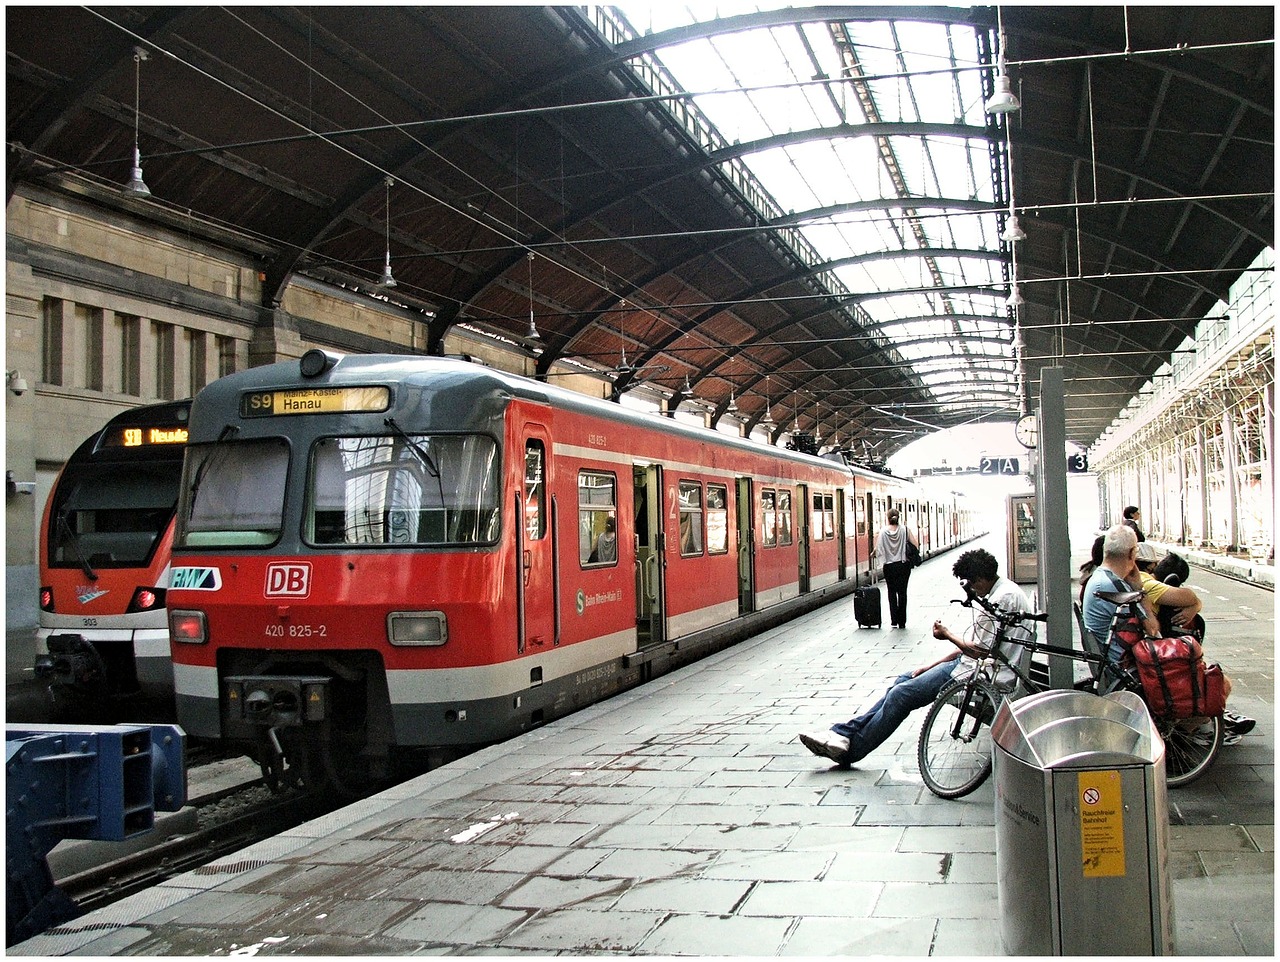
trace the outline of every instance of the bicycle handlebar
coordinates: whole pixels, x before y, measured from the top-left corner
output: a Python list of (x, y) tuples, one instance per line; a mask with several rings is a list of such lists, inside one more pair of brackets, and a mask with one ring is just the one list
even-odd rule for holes
[(975, 594), (969, 586), (965, 583), (964, 588), (966, 596), (964, 600), (954, 599), (952, 603), (958, 603), (965, 607), (971, 607), (975, 602), (988, 613), (1000, 621), (1008, 625), (1015, 625), (1026, 621), (1047, 622), (1049, 615), (1045, 612), (1037, 613), (1010, 611), (1001, 608), (986, 598)]

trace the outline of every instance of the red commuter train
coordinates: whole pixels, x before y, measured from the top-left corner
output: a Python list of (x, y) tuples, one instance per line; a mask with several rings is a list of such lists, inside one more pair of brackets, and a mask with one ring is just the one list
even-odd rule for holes
[(190, 405), (190, 400), (140, 406), (118, 414), (80, 445), (64, 465), (45, 504), (39, 538), (40, 587), (35, 674), (49, 683), (51, 717), (61, 721), (112, 722), (124, 711), (137, 711), (139, 696), (169, 704), (173, 694), (165, 595)]
[(430, 750), (437, 761), (524, 732), (821, 604), (868, 580), (868, 547), (888, 506), (904, 506), (930, 552), (971, 538), (969, 516), (954, 503), (925, 502), (909, 482), (686, 425), (453, 358), (341, 355), (312, 349), (298, 362), (282, 362), (230, 375), (207, 386), (194, 400), (169, 591), (171, 641), (179, 721), (190, 736), (227, 742), (258, 758), (271, 782), (355, 784), (384, 775), (406, 750)]

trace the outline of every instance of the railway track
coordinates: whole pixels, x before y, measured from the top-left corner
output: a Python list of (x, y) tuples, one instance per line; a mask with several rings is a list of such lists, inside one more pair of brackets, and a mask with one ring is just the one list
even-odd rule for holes
[(82, 914), (107, 905), (289, 829), (349, 803), (319, 794), (291, 790), (275, 795), (266, 787), (256, 766), (245, 759), (215, 759), (191, 769), (188, 806), (170, 818), (158, 820), (156, 829), (127, 843), (64, 843), (50, 855), (50, 867), (60, 889), (79, 906)]

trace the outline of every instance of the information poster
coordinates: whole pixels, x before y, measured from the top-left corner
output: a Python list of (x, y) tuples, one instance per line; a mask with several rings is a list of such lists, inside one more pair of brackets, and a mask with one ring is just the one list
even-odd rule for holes
[(1085, 878), (1125, 876), (1124, 812), (1120, 771), (1082, 771), (1078, 777), (1078, 807), (1080, 816), (1083, 874)]

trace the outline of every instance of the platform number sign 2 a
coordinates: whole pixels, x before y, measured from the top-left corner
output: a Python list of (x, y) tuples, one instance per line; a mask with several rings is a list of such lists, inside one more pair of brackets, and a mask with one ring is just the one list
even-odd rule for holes
[(980, 458), (979, 475), (991, 475), (1016, 476), (1020, 474), (1020, 463), (1018, 458), (1000, 457), (988, 457), (984, 456)]

